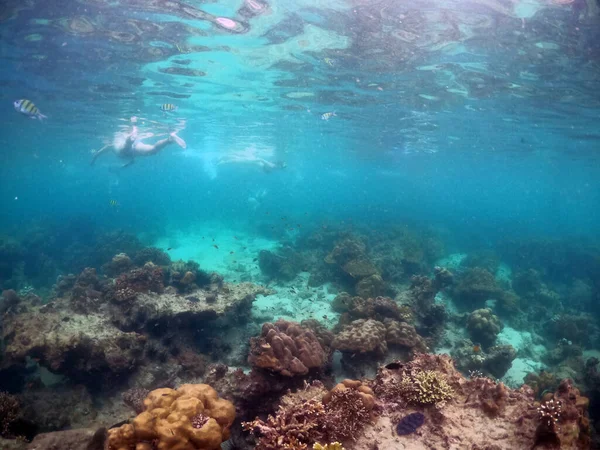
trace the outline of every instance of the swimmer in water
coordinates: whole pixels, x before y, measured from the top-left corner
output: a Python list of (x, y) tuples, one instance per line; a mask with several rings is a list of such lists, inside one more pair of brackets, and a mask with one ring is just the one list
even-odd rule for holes
[(176, 132), (171, 133), (168, 138), (163, 139), (151, 145), (140, 141), (145, 137), (139, 135), (137, 127), (134, 124), (131, 133), (116, 133), (113, 142), (94, 152), (90, 165), (94, 165), (98, 157), (111, 149), (120, 158), (129, 160), (121, 168), (126, 167), (134, 163), (135, 157), (140, 156), (150, 156), (158, 153), (171, 143), (175, 143), (185, 150), (186, 144), (184, 140), (177, 136)]
[(259, 166), (264, 172), (269, 173), (275, 170), (285, 169), (288, 165), (282, 161), (271, 162), (259, 157), (252, 151), (245, 151), (243, 152), (234, 153), (221, 157), (218, 161), (217, 165), (228, 164), (245, 164)]

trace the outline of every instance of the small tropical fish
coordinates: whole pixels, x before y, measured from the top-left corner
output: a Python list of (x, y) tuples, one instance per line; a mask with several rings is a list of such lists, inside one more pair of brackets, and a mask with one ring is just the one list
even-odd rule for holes
[(172, 247), (170, 247), (166, 249), (168, 250), (166, 251), (171, 251), (172, 249)]
[(176, 105), (168, 103), (164, 104), (163, 103), (160, 107), (161, 110), (165, 112), (170, 112), (175, 111), (179, 108)]
[(321, 119), (326, 121), (335, 116), (336, 116), (336, 113), (334, 112), (327, 112), (323, 114), (322, 113)]
[(110, 206), (113, 207), (118, 207), (120, 206), (118, 201), (113, 199), (109, 201)]
[(324, 61), (327, 64), (332, 67), (334, 66), (334, 61), (330, 58), (324, 58), (323, 62)]
[(13, 104), (16, 111), (29, 117), (33, 119), (38, 119), (42, 120), (48, 117), (40, 113), (40, 111), (34, 104), (34, 103), (29, 100), (25, 99), (21, 99), (14, 102)]
[(480, 345), (474, 345), (473, 347), (473, 351), (474, 353), (478, 353), (482, 350), (481, 349)]
[(230, 251), (230, 254), (233, 255), (234, 253), (234, 251)]
[(218, 250), (219, 249), (218, 245), (213, 245), (214, 248)]

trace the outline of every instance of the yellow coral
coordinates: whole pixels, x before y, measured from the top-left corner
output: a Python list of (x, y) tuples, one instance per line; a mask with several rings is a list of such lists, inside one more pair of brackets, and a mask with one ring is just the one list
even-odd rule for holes
[(429, 404), (434, 404), (450, 400), (454, 395), (453, 390), (442, 373), (430, 370), (428, 371), (419, 371), (414, 374), (404, 376), (400, 383), (400, 387), (403, 397), (411, 403), (424, 405)]
[(143, 449), (143, 441), (156, 441), (157, 450), (220, 450), (220, 444), (229, 438), (229, 429), (235, 417), (235, 408), (231, 402), (219, 398), (217, 392), (206, 384), (186, 384), (175, 390), (166, 388), (152, 391), (144, 401), (145, 410), (135, 418), (131, 424), (126, 424), (118, 428), (109, 430), (108, 445), (109, 450), (118, 450)]
[(334, 442), (329, 444), (324, 445), (324, 446), (318, 443), (313, 444), (313, 450), (345, 450), (340, 442)]

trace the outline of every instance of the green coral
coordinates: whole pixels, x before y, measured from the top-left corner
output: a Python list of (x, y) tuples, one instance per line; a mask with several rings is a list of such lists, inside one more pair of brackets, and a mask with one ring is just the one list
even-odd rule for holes
[(400, 391), (405, 400), (412, 404), (425, 405), (430, 405), (440, 403), (452, 399), (454, 395), (454, 391), (448, 383), (445, 376), (441, 373), (433, 370), (423, 371), (420, 370), (413, 374), (405, 374), (400, 383)]
[(329, 444), (324, 445), (317, 443), (316, 442), (313, 446), (313, 450), (345, 450), (340, 442), (334, 442)]

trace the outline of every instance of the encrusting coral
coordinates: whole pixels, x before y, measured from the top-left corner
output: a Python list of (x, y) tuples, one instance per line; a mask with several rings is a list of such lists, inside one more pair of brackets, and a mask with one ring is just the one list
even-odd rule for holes
[(232, 403), (219, 397), (216, 391), (207, 384), (184, 384), (176, 390), (165, 388), (152, 391), (144, 401), (145, 410), (136, 417), (131, 424), (126, 424), (108, 431), (108, 450), (218, 450), (222, 442), (229, 438), (229, 430), (235, 418), (235, 409)]

